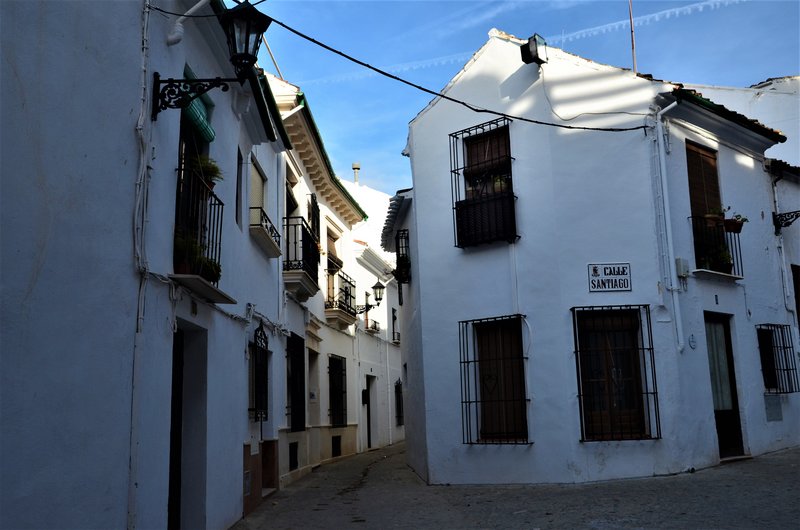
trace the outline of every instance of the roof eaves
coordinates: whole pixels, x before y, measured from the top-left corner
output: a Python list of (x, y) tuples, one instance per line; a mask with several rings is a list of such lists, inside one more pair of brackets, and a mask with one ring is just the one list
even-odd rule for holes
[(336, 175), (324, 146), (321, 135), (309, 107), (308, 102), (303, 92), (298, 92), (297, 96), (299, 105), (303, 107), (303, 111), (315, 140), (319, 146), (321, 154), (332, 183), (344, 196), (358, 214), (364, 221), (368, 218), (367, 214), (342, 184)]
[(679, 101), (685, 101), (696, 105), (720, 117), (736, 124), (760, 135), (774, 142), (779, 143), (785, 142), (787, 138), (781, 132), (768, 127), (755, 120), (731, 110), (704, 97), (699, 93), (693, 90), (682, 88), (676, 88), (672, 91), (672, 95)]

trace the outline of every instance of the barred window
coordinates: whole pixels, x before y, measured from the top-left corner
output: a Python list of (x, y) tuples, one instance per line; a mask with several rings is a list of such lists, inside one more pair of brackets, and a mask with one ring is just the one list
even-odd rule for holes
[(511, 121), (504, 117), (450, 134), (450, 149), (452, 188), (456, 246), (461, 248), (499, 241), (513, 242), (517, 239), (515, 215), (515, 198), (513, 194), (509, 130)]
[(305, 354), (305, 340), (293, 332), (287, 340), (287, 407), (288, 425), (291, 432), (305, 431), (306, 426), (306, 390), (305, 383), (306, 377)]
[(581, 426), (581, 441), (656, 439), (661, 438), (654, 357), (649, 306), (635, 306), (572, 307)]
[(762, 369), (763, 380), (767, 393), (778, 394), (794, 393), (800, 391), (795, 356), (791, 334), (791, 329), (789, 325), (771, 324), (756, 325), (757, 338)]
[(346, 397), (347, 392), (346, 375), (346, 359), (335, 355), (330, 355), (328, 371), (329, 375), (329, 406), (330, 422), (332, 426), (344, 426), (347, 424)]
[(528, 444), (527, 405), (522, 337), (522, 315), (517, 314), (492, 318), (459, 322), (461, 378), (462, 425), (462, 441), (466, 444)]
[(269, 382), (268, 367), (268, 358), (270, 353), (268, 349), (268, 338), (261, 323), (256, 330), (254, 336), (254, 342), (250, 344), (249, 375), (249, 406), (248, 411), (253, 421), (266, 421), (268, 418), (268, 386)]

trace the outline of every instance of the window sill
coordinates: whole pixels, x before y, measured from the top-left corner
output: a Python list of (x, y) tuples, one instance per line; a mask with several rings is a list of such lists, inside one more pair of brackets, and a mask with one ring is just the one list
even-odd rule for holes
[(727, 281), (737, 281), (745, 278), (742, 276), (720, 272), (707, 269), (696, 269), (691, 271), (692, 274), (697, 277), (703, 279), (709, 279)]

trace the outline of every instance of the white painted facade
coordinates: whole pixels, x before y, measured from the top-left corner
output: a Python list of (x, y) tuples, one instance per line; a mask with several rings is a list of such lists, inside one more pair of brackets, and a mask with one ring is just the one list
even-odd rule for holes
[[(270, 433), (278, 439), (280, 484), (284, 485), (304, 475), (320, 464), (339, 457), (394, 443), (404, 438), (404, 428), (396, 422), (394, 383), (400, 379), (400, 351), (391, 334), (392, 309), (397, 307), (397, 290), (391, 275), (392, 265), (384, 260), (392, 257), (370, 246), (382, 228), (364, 217), (373, 217), (382, 223), (388, 196), (375, 190), (341, 181), (333, 174), (307, 101), (299, 88), (275, 77), (270, 77), (270, 83), (293, 145), (288, 155), (288, 188), (298, 207), (292, 212), (288, 206), (286, 216), (303, 217), (312, 225), (313, 195), (319, 208), (319, 269), (298, 282), (284, 271), (284, 282), (288, 293), (286, 307), (286, 330), (303, 339), (306, 395), (303, 405), (306, 417), (304, 425), (293, 424), (294, 399), (283, 412), (278, 399), (277, 422)], [(344, 361), (346, 386), (344, 407), (345, 425), (336, 424), (332, 409), (337, 408), (329, 376), (332, 358)], [(360, 315), (355, 314), (358, 307), (373, 304), (372, 287), (377, 281), (386, 287), (382, 303)], [(328, 302), (338, 301), (343, 285), (340, 272), (350, 280), (352, 296), (343, 306)], [(278, 381), (287, 369), (287, 357), (274, 357), (274, 378)], [(292, 389), (284, 387), (278, 395), (292, 395)], [(297, 460), (290, 456), (296, 450)]]
[[(411, 208), (390, 210), (383, 247), (397, 229), (409, 229), (412, 279), (404, 288), (403, 353), (407, 368), (408, 459), (411, 466), (429, 483), (512, 483), (579, 482), (672, 473), (713, 465), (720, 460), (703, 312), (722, 314), (730, 332), (743, 454), (754, 455), (800, 444), (800, 393), (765, 396), (755, 326), (765, 323), (787, 325), (795, 346), (792, 358), (797, 363), (798, 326), (789, 264), (797, 264), (797, 223), (775, 236), (771, 216), (775, 188), (786, 211), (797, 209), (797, 177), (786, 177), (773, 189), (771, 175), (764, 170), (764, 151), (780, 140), (775, 133), (723, 110), (707, 111), (703, 100), (668, 83), (638, 77), (626, 70), (598, 64), (550, 47), (542, 68), (520, 61), (520, 40), (494, 30), (489, 40), (445, 88), (445, 95), (481, 107), (542, 122), (594, 128), (642, 128), (618, 133), (542, 126), (512, 117), (509, 132), (517, 241), (457, 248), (453, 209), (453, 186), (465, 186), (459, 167), (452, 181), (449, 135), (497, 117), (473, 112), (453, 102), (435, 98), (410, 124), (406, 154), (410, 155), (414, 188), (394, 197)], [(599, 309), (604, 306), (633, 307), (650, 313), (653, 361), (641, 360), (641, 371), (658, 380), (643, 408), (645, 435), (606, 440), (583, 432), (573, 308)], [(519, 314), (527, 440), (520, 435), (511, 443), (492, 443), (475, 433), (471, 443), (464, 443), (463, 366), (460, 362), (459, 323)], [(721, 202), (750, 218), (740, 236), (742, 276), (702, 271), (695, 254), (687, 178), (687, 140), (715, 151)], [(591, 292), (589, 264), (625, 263), (631, 290)], [(471, 416), (475, 432), (483, 422), (479, 412)]]

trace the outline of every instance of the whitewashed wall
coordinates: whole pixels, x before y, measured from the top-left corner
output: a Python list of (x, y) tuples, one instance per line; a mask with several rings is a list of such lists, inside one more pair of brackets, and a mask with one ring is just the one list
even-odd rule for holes
[[(171, 273), (180, 111), (166, 110), (152, 123), (149, 102), (153, 70), (165, 77), (182, 77), (186, 62), (201, 76), (231, 75), (223, 34), (214, 19), (187, 22), (183, 42), (168, 48), (165, 41), (175, 17), (152, 13), (143, 18), (144, 2), (3, 2), (3, 123), (25, 124), (13, 138), (3, 139), (3, 277), (18, 280), (3, 283), (3, 391), (2, 527), (116, 528), (131, 525), (149, 529), (167, 526), (173, 326), (191, 330), (194, 345), (205, 353), (191, 364), (205, 380), (193, 413), (199, 431), (185, 434), (184, 447), (194, 466), (186, 469), (185, 497), (196, 507), (184, 514), (185, 525), (227, 529), (242, 513), (242, 444), (251, 438), (247, 417), (247, 373), (246, 346), (255, 325), (246, 321), (248, 303), (276, 321), (280, 286), (276, 263), (259, 256), (245, 226), (235, 224), (236, 147), (247, 157), (253, 143), (261, 143), (264, 135), (246, 128), (232, 112), (233, 97), (239, 91), (209, 93), (216, 106), (212, 121), (218, 136), (209, 149), (226, 176), (215, 190), (226, 206), (223, 224), (221, 289), (239, 301), (222, 311), (177, 288), (171, 301), (169, 284), (152, 275), (141, 287), (133, 256), (133, 213), (139, 164), (149, 164), (145, 248), (149, 270), (163, 280)], [(275, 147), (267, 146), (261, 154), (267, 167), (278, 168)], [(141, 161), (135, 127), (139, 112), (143, 112), (143, 157)], [(148, 21), (149, 55), (142, 57), (142, 20)], [(167, 2), (160, 7), (184, 12), (192, 2)], [(109, 20), (128, 20), (128, 25), (109, 24)], [(142, 308), (137, 334), (137, 302)]]
[[(403, 308), (416, 340), (406, 352), (410, 381), (420, 376), (425, 398), (410, 402), (416, 421), (424, 421), (425, 430), (409, 427), (409, 460), (421, 475), (433, 483), (577, 482), (678, 472), (715, 463), (718, 457), (704, 336), (701, 304), (684, 302), (684, 326), (703, 346), (701, 355), (679, 352), (672, 307), (661, 280), (661, 252), (654, 199), (658, 160), (653, 131), (589, 132), (560, 129), (513, 121), (509, 129), (519, 242), (513, 245), (499, 243), (461, 250), (454, 247), (452, 210), (442, 207), (451, 198), (448, 134), (493, 118), (442, 100), (423, 110), (411, 124), (408, 145), (414, 178), (413, 252), (417, 253), (412, 302)], [(643, 124), (658, 93), (670, 91), (671, 86), (635, 77), (632, 73), (586, 61), (552, 48), (548, 50), (550, 61), (540, 69), (521, 63), (518, 45), (501, 36), (492, 38), (446, 89), (447, 95), (483, 107), (548, 122), (578, 118), (570, 124), (597, 127), (634, 127)], [(662, 434), (661, 440), (581, 443), (570, 307), (630, 304), (650, 305)], [(530, 446), (463, 445), (461, 438), (458, 321), (512, 314), (526, 314), (524, 330)], [(630, 262), (632, 291), (594, 294), (587, 286), (587, 263)], [(756, 392), (761, 377), (757, 353), (739, 364), (744, 428), (763, 415), (763, 386)], [(748, 449), (755, 454), (798, 443), (795, 421), (746, 434)], [(748, 261), (747, 286), (731, 284), (717, 290), (736, 314), (737, 348), (752, 350), (755, 337), (753, 329), (745, 340), (738, 321), (747, 315), (741, 294), (751, 282)], [(720, 164), (725, 179), (744, 182), (765, 177), (757, 164), (739, 164), (733, 153), (722, 150)], [(681, 200), (688, 205), (688, 193), (671, 188), (674, 230), (687, 234)], [(740, 189), (736, 194), (753, 194), (743, 206), (749, 210), (754, 201), (769, 209), (767, 178), (762, 184)], [(686, 160), (679, 160), (680, 144), (673, 139), (669, 178), (686, 179)], [(768, 220), (751, 228), (754, 242), (746, 244), (749, 260), (767, 228)], [(778, 271), (767, 263), (752, 264), (754, 277), (773, 276)], [(774, 282), (753, 279), (767, 297), (776, 293)], [(683, 298), (708, 297), (709, 286), (684, 294)], [(685, 255), (687, 239), (676, 238), (677, 255)], [(794, 410), (790, 396), (785, 411)]]

